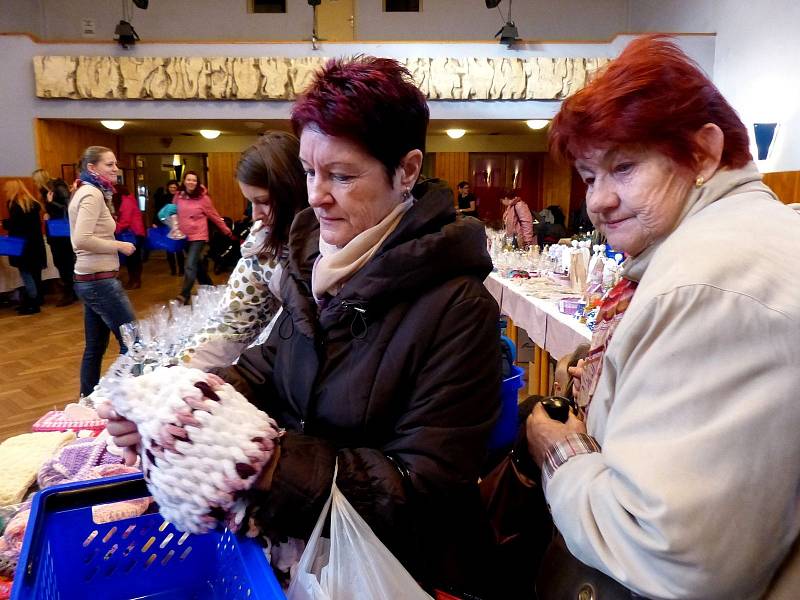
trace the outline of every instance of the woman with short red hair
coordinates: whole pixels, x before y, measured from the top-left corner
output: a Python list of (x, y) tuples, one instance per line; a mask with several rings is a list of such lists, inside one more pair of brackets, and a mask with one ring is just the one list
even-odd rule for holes
[(550, 130), (551, 151), (572, 162), (587, 185), (587, 209), (594, 224), (614, 248), (626, 252), (622, 281), (603, 299), (589, 356), (577, 370), (579, 403), (587, 414), (584, 422), (571, 414), (565, 424), (552, 419), (538, 406), (527, 422), (528, 443), (534, 461), (542, 468), (546, 499), (565, 546), (553, 545), (539, 588), (542, 598), (571, 597), (588, 580), (618, 586), (619, 597), (630, 597), (630, 592), (650, 598), (761, 598), (800, 532), (800, 402), (800, 356), (796, 349), (800, 333), (800, 217), (764, 185), (749, 152), (747, 129), (707, 76), (673, 43), (659, 35), (636, 39), (592, 83), (565, 101)]

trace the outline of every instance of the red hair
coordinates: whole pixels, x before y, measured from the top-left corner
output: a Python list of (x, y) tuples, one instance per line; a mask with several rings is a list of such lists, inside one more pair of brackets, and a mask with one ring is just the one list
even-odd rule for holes
[(695, 170), (701, 153), (694, 141), (694, 134), (707, 123), (716, 124), (724, 133), (724, 145), (721, 160), (721, 167), (739, 168), (752, 160), (746, 128), (736, 113), (701, 69), (666, 36), (656, 34), (638, 37), (588, 85), (564, 101), (550, 128), (549, 139), (550, 151), (555, 156), (573, 162), (591, 149), (627, 145), (639, 145), (656, 149), (680, 165)]
[(418, 149), (424, 153), (429, 112), (425, 97), (416, 85), (409, 71), (394, 59), (360, 56), (352, 59), (331, 59), (315, 77), (312, 83), (298, 99), (293, 107), (291, 119), (295, 133), (299, 137), (307, 126), (313, 126), (326, 135), (345, 138), (354, 142), (383, 164), (391, 182), (402, 158), (411, 150)]

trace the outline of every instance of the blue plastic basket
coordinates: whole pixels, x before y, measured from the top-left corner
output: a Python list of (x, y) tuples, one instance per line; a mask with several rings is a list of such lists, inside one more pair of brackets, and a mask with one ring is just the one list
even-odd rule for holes
[[(132, 244), (136, 245), (137, 239), (134, 233), (128, 230), (115, 234), (115, 238), (119, 241), (128, 242)], [(126, 263), (127, 256), (120, 252), (118, 254), (120, 263), (122, 264)]]
[(489, 449), (491, 451), (509, 447), (513, 444), (518, 430), (518, 391), (523, 385), (522, 376), (524, 372), (522, 368), (512, 365), (512, 372), (511, 376), (503, 380), (501, 388), (501, 413), (490, 438)]
[(22, 254), (25, 243), (25, 239), (23, 238), (8, 236), (0, 236), (0, 255), (15, 256), (21, 256)]
[(102, 524), (94, 524), (92, 507), (105, 504), (149, 496), (141, 474), (135, 474), (56, 486), (42, 491), (35, 496), (11, 595), (11, 600), (129, 600), (136, 599), (271, 600), (285, 597), (261, 549), (255, 541), (234, 536), (228, 530), (201, 535), (183, 534), (156, 513)]
[(50, 219), (46, 221), (47, 232), (50, 237), (70, 237), (69, 219)]
[(183, 250), (186, 244), (186, 240), (174, 240), (166, 236), (170, 231), (169, 227), (163, 226), (148, 229), (147, 240), (148, 247), (152, 250), (165, 250), (169, 252), (178, 252)]

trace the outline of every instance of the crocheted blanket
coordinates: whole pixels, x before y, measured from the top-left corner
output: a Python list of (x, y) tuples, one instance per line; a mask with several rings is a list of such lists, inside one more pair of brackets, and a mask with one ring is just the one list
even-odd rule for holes
[(0, 444), (0, 506), (19, 503), (31, 485), (36, 479), (37, 474), (44, 462), (54, 455), (58, 448), (75, 438), (74, 431), (66, 432), (39, 432), (19, 435), (11, 438)]
[(142, 439), (141, 460), (145, 479), (162, 515), (178, 529), (189, 533), (203, 533), (221, 524), (237, 530), (244, 519), (246, 507), (246, 493), (255, 483), (272, 456), (280, 431), (274, 420), (248, 402), (246, 398), (217, 376), (193, 368), (177, 367), (160, 367), (138, 377), (122, 378), (110, 385), (112, 405), (117, 413), (136, 423)]

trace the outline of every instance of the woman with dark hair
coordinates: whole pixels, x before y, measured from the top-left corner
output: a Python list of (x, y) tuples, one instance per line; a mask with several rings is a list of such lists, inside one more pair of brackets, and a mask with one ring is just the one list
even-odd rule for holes
[[(337, 467), (337, 486), (373, 530), (418, 581), (424, 585), (475, 590), (487, 572), (486, 553), (491, 533), (480, 505), (477, 479), (500, 408), (500, 350), (497, 331), (498, 306), (482, 284), (492, 267), (481, 222), (456, 217), (451, 188), (442, 180), (419, 180), (429, 117), (427, 103), (407, 70), (393, 59), (361, 57), (328, 61), (294, 105), (292, 124), (300, 139), (300, 161), (305, 171), (310, 208), (298, 213), (290, 230), (287, 264), (279, 281), (283, 310), (266, 344), (246, 351), (235, 366), (215, 371), (287, 430), (275, 454), (248, 495), (252, 522), (272, 539), (308, 538), (329, 494)], [(108, 428), (121, 445), (139, 441), (132, 423), (114, 418)], [(175, 430), (191, 439), (193, 432)]]
[(115, 233), (118, 235), (126, 231), (132, 233), (136, 238), (135, 249), (134, 253), (127, 257), (126, 266), (128, 273), (128, 282), (125, 286), (126, 289), (139, 289), (141, 285), (142, 261), (142, 250), (145, 244), (145, 231), (141, 213), (136, 199), (124, 185), (117, 185), (113, 199), (116, 212), (116, 228)]
[(780, 584), (773, 578), (800, 534), (800, 403), (796, 402), (800, 381), (800, 303), (796, 284), (800, 277), (800, 216), (764, 185), (750, 154), (746, 127), (710, 80), (673, 42), (659, 35), (635, 39), (591, 84), (565, 100), (550, 129), (551, 152), (572, 162), (587, 185), (587, 209), (594, 224), (613, 247), (627, 253), (621, 281), (603, 299), (588, 357), (572, 373), (578, 377), (577, 399), (588, 415), (584, 423), (571, 414), (566, 423), (554, 421), (538, 406), (526, 424), (532, 458), (542, 469), (546, 499), (563, 539), (543, 565), (540, 598), (574, 597), (578, 586), (593, 579), (618, 586), (618, 597), (757, 599)]
[(296, 213), (308, 206), (304, 172), (298, 158), (299, 141), (291, 132), (269, 131), (261, 136), (258, 141), (243, 152), (237, 166), (236, 177), (243, 195), (252, 207), (254, 224), (249, 235), (241, 249), (242, 257), (231, 274), (225, 294), (216, 312), (205, 326), (195, 334), (177, 356), (184, 365), (204, 369), (231, 365), (246, 348), (262, 335), (268, 335), (268, 326), (280, 309), (280, 300), (277, 294), (282, 267), (288, 259), (287, 245), (291, 223)]
[[(51, 178), (48, 172), (43, 169), (37, 169), (32, 174), (32, 178), (39, 189), (41, 203), (44, 207), (47, 215), (46, 219), (67, 219), (67, 208), (70, 196), (69, 188), (64, 180)], [(59, 307), (70, 305), (77, 299), (73, 287), (73, 273), (75, 258), (69, 236), (51, 236), (47, 234), (47, 242), (51, 249), (54, 264), (58, 270), (62, 285), (62, 297), (55, 305)]]
[[(154, 213), (160, 219), (161, 210), (167, 205), (173, 203), (175, 197), (179, 190), (179, 185), (177, 180), (171, 179), (166, 182), (165, 186), (157, 189), (154, 195)], [(184, 253), (182, 249), (176, 252), (166, 251), (166, 257), (171, 275), (184, 275)], [(147, 261), (147, 253), (143, 259)], [(158, 227), (155, 223), (151, 227)], [(146, 246), (144, 251), (148, 252)]]
[(13, 179), (5, 183), (4, 188), (9, 217), (3, 221), (3, 225), (10, 235), (24, 239), (25, 243), (21, 255), (9, 257), (9, 264), (18, 269), (24, 285), (22, 289), (22, 298), (17, 312), (24, 315), (39, 313), (41, 301), (41, 274), (46, 265), (46, 253), (42, 231), (41, 218), (42, 206), (27, 189), (21, 180)]
[(115, 154), (109, 149), (100, 145), (86, 148), (81, 158), (78, 185), (70, 199), (68, 211), (72, 244), (76, 255), (74, 280), (76, 293), (84, 305), (85, 347), (81, 364), (80, 381), (80, 396), (88, 396), (99, 381), (102, 361), (111, 333), (118, 339), (121, 354), (127, 351), (119, 330), (120, 326), (135, 320), (132, 306), (118, 278), (119, 252), (129, 257), (135, 250), (135, 245), (114, 239), (116, 225), (109, 206), (113, 195), (118, 169)]
[(180, 230), (185, 234), (188, 242), (186, 254), (183, 286), (180, 293), (176, 299), (185, 305), (190, 301), (192, 289), (196, 279), (202, 285), (214, 285), (202, 260), (202, 252), (209, 239), (208, 221), (211, 220), (219, 230), (233, 240), (237, 239), (214, 207), (211, 199), (204, 185), (200, 184), (198, 174), (194, 171), (187, 171), (184, 176), (183, 185), (174, 200), (177, 208), (178, 221)]

